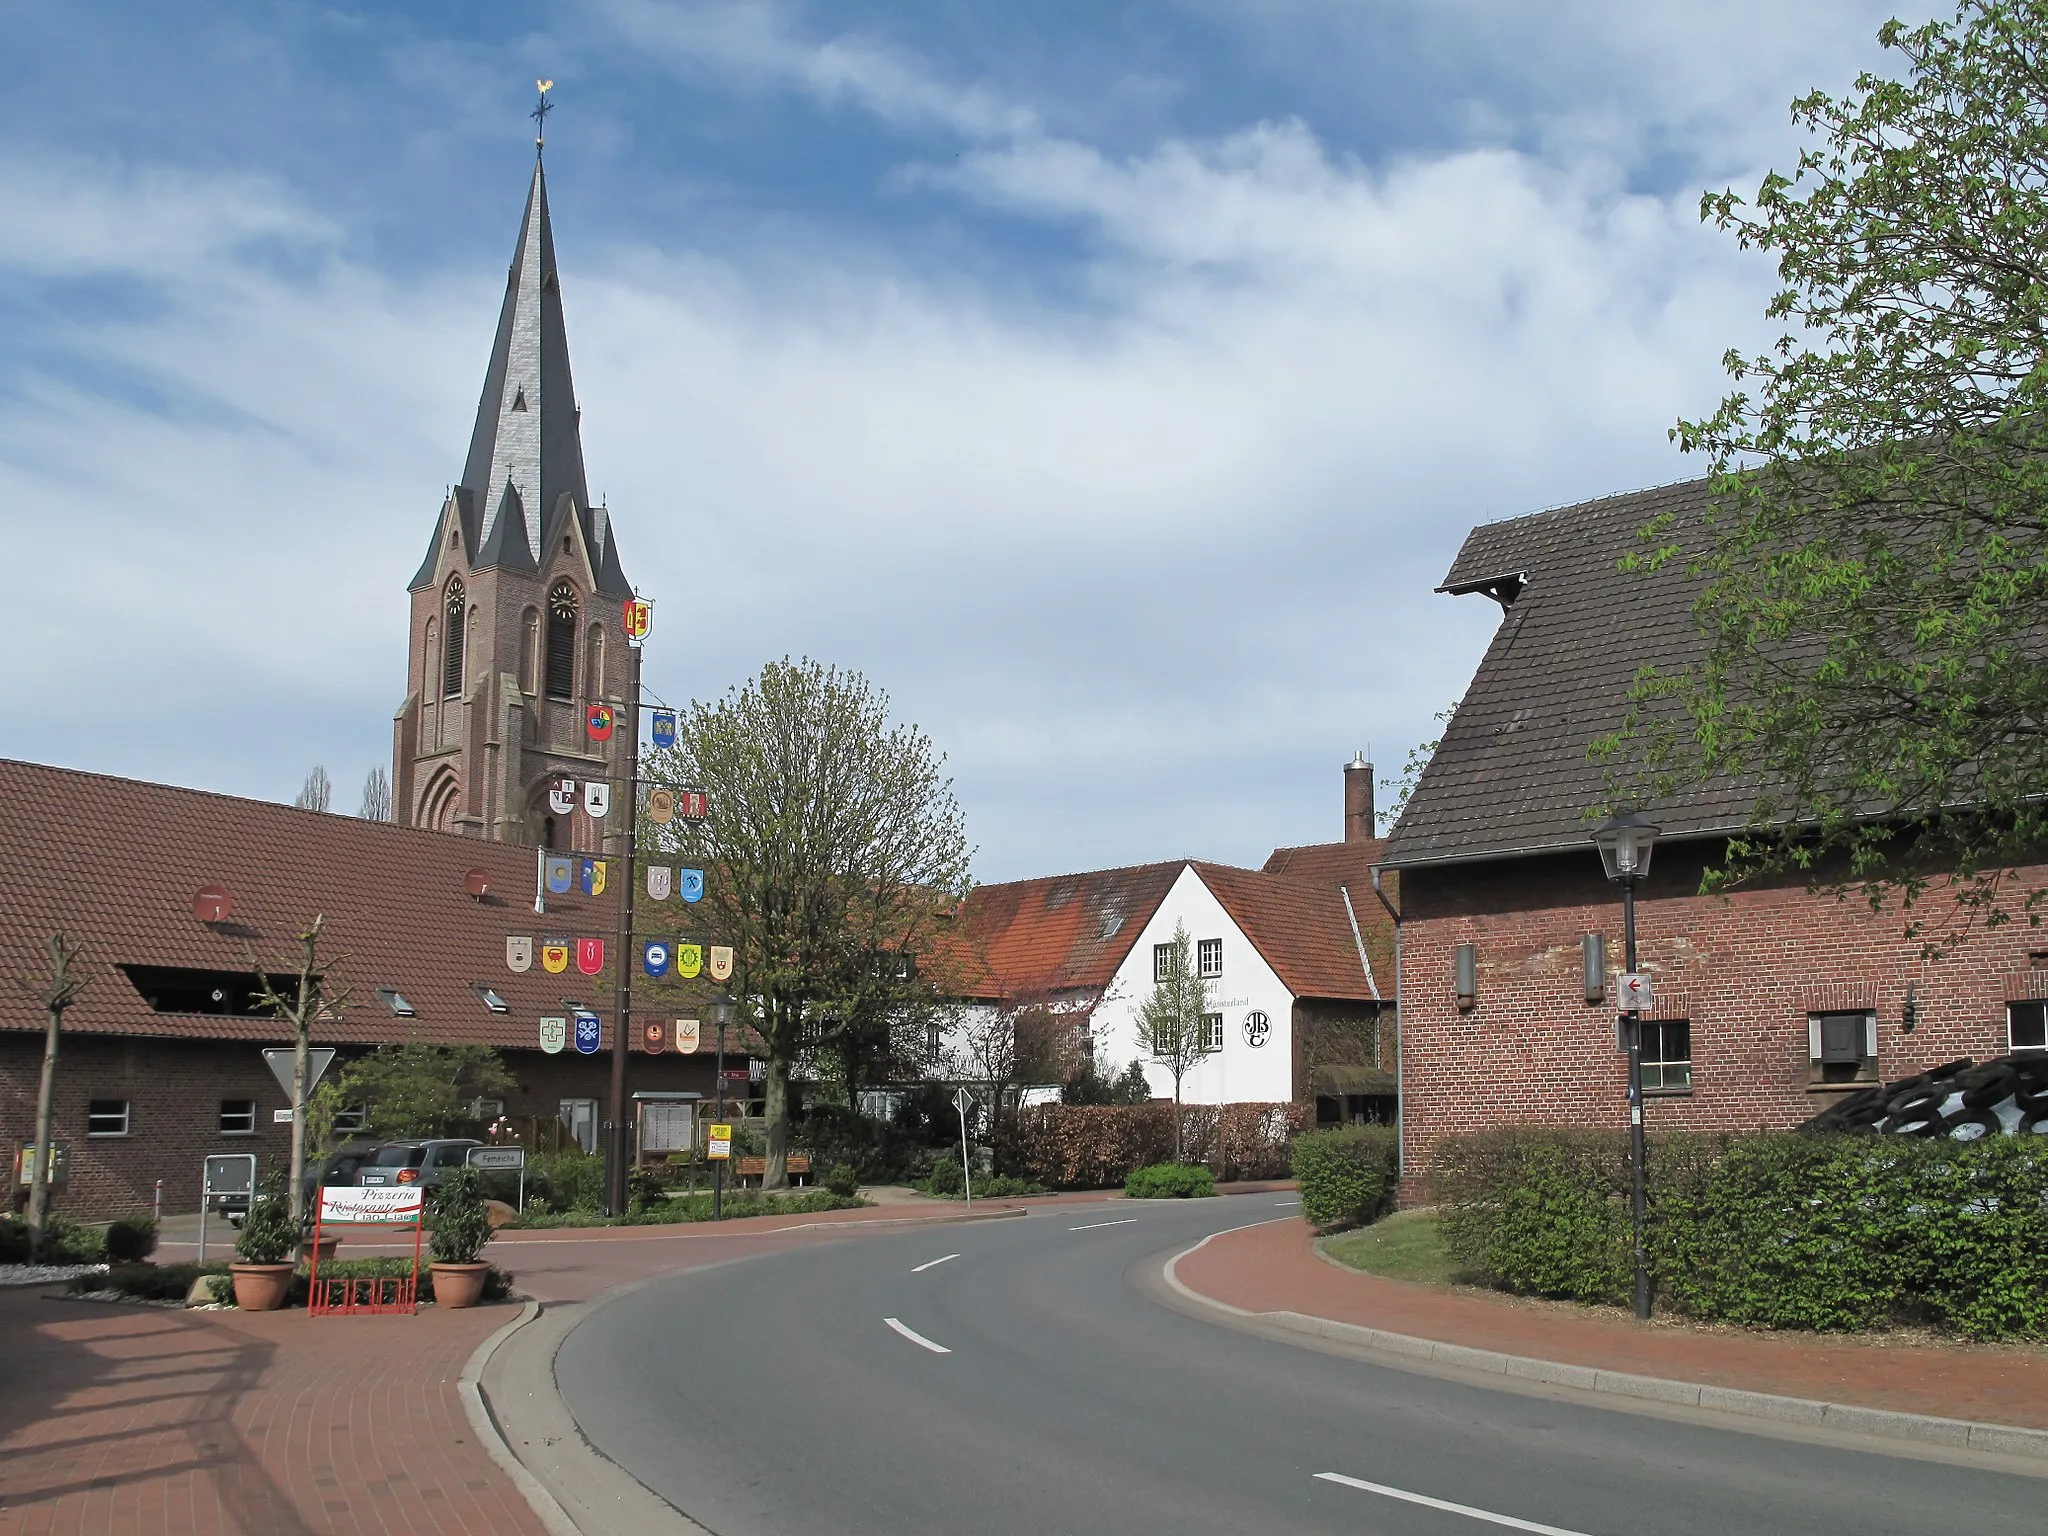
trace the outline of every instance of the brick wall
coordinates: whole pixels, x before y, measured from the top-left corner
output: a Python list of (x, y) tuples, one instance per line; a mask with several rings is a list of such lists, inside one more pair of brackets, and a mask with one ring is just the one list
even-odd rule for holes
[[(151, 1208), (156, 1179), (163, 1179), (166, 1213), (192, 1212), (198, 1208), (202, 1160), (208, 1154), (254, 1152), (265, 1175), (289, 1158), (288, 1126), (273, 1124), (273, 1112), (289, 1103), (254, 1044), (66, 1034), (59, 1060), (53, 1138), (69, 1147), (69, 1184), (55, 1193), (52, 1209), (77, 1219), (96, 1220)], [(518, 1086), (506, 1094), (506, 1112), (513, 1117), (554, 1115), (562, 1098), (608, 1099), (610, 1066), (608, 1056), (550, 1055), (534, 1050), (502, 1053)], [(39, 1034), (0, 1032), (0, 1128), (11, 1178), (16, 1148), (32, 1139), (43, 1040)], [(711, 1057), (636, 1054), (628, 1062), (628, 1090), (713, 1092)], [(88, 1102), (93, 1099), (128, 1099), (131, 1133), (124, 1137), (88, 1137)], [(245, 1097), (257, 1101), (257, 1129), (254, 1135), (221, 1135), (219, 1127), (220, 1102)], [(13, 1207), (25, 1204), (25, 1190), (15, 1189)], [(727, 1063), (745, 1066), (743, 1054)]]
[[(1878, 1018), (1878, 1073), (1888, 1080), (1967, 1055), (1980, 1059), (2007, 1051), (2004, 999), (2025, 994), (2030, 951), (2048, 950), (2048, 932), (2030, 927), (2015, 901), (2016, 921), (1998, 928), (1960, 912), (1946, 891), (1931, 890), (1909, 917), (1894, 901), (1875, 913), (1861, 899), (1838, 900), (1790, 883), (1719, 897), (1699, 896), (1702, 850), (1666, 845), (1656, 851), (1653, 878), (1637, 895), (1640, 966), (1653, 975), (1661, 1016), (1690, 1017), (1694, 1082), (1690, 1093), (1648, 1098), (1650, 1129), (1714, 1130), (1790, 1127), (1821, 1111), (1839, 1090), (1810, 1084), (1808, 1011), (1873, 1008)], [(1421, 1198), (1430, 1148), (1443, 1136), (1508, 1123), (1626, 1127), (1626, 1056), (1615, 1049), (1614, 1007), (1584, 1000), (1581, 941), (1586, 933), (1606, 936), (1610, 983), (1624, 959), (1620, 890), (1605, 880), (1590, 844), (1583, 854), (1408, 871), (1403, 884), (1401, 1033), (1404, 1197)], [(1460, 1010), (1452, 990), (1455, 947), (1477, 946), (1476, 1005)], [(1905, 931), (1916, 918), (1932, 933), (1959, 935), (1942, 958), (1923, 958), (1924, 938)], [(2048, 881), (2048, 868), (2019, 871), (2020, 888)], [(1908, 983), (1915, 987), (1917, 1024), (1904, 1029)]]

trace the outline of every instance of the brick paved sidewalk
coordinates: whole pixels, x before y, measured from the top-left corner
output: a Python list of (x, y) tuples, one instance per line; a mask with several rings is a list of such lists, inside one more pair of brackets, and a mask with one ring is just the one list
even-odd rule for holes
[(1309, 1229), (1296, 1217), (1221, 1234), (1178, 1264), (1178, 1279), (1197, 1294), (1252, 1312), (1287, 1311), (1470, 1347), (1550, 1361), (1758, 1392), (1948, 1418), (2048, 1430), (2048, 1351), (2030, 1346), (1948, 1346), (1900, 1342), (1878, 1335), (1861, 1338), (1750, 1331), (1663, 1321), (1641, 1324), (1620, 1311), (1521, 1301), (1462, 1288), (1442, 1288), (1389, 1280), (1340, 1267), (1316, 1254)]

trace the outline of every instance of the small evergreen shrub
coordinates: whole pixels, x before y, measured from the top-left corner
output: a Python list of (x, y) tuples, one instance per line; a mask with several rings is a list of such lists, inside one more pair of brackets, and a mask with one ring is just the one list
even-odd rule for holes
[(30, 1260), (30, 1234), (25, 1221), (10, 1215), (0, 1217), (0, 1264), (25, 1264)]
[(529, 1206), (537, 1205), (548, 1211), (563, 1212), (574, 1210), (596, 1211), (602, 1208), (604, 1168), (603, 1160), (577, 1150), (530, 1158), (527, 1169), (527, 1190)]
[(159, 1266), (145, 1262), (113, 1264), (105, 1274), (96, 1273), (77, 1276), (70, 1283), (69, 1289), (76, 1293), (113, 1290), (145, 1300), (182, 1302), (189, 1294), (195, 1281), (202, 1275), (227, 1276), (227, 1265), (219, 1263), (178, 1263)]
[(947, 1156), (935, 1160), (923, 1188), (929, 1193), (936, 1196), (959, 1196), (965, 1191), (965, 1174), (962, 1165), (954, 1158)]
[(446, 1264), (471, 1264), (477, 1262), (491, 1235), (488, 1211), (482, 1198), (477, 1170), (465, 1165), (450, 1171), (432, 1191), (429, 1238), (433, 1261)]
[(274, 1174), (254, 1196), (237, 1239), (236, 1252), (242, 1262), (252, 1264), (278, 1264), (294, 1258), (300, 1237), (298, 1225), (292, 1220), (282, 1174)]
[(822, 1181), (823, 1187), (833, 1194), (842, 1198), (854, 1198), (858, 1193), (860, 1182), (859, 1175), (853, 1166), (843, 1162), (834, 1164), (825, 1171)]
[(104, 1240), (106, 1257), (109, 1263), (115, 1265), (132, 1264), (147, 1259), (156, 1249), (159, 1231), (151, 1217), (137, 1214), (118, 1218), (108, 1226)]
[(1304, 1218), (1315, 1227), (1364, 1224), (1378, 1218), (1392, 1202), (1397, 1182), (1398, 1150), (1396, 1134), (1390, 1126), (1350, 1126), (1301, 1134), (1293, 1143), (1291, 1168), (1299, 1186)]
[(1134, 1170), (1127, 1178), (1124, 1191), (1127, 1197), (1135, 1199), (1194, 1198), (1214, 1196), (1214, 1176), (1207, 1166), (1172, 1163), (1160, 1163)]

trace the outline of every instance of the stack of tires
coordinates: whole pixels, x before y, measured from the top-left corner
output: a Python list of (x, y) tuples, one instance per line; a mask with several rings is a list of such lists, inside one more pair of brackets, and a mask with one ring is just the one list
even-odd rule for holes
[(1969, 1057), (1845, 1097), (1800, 1128), (1807, 1130), (1940, 1137), (1966, 1142), (1992, 1135), (2048, 1135), (2048, 1055), (2033, 1052), (1993, 1059), (1979, 1064)]

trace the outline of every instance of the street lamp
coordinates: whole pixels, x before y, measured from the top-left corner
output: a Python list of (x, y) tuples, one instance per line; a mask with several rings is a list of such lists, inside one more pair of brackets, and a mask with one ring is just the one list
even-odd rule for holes
[[(1631, 997), (1626, 1019), (1629, 1079), (1631, 1208), (1634, 1310), (1638, 1319), (1647, 1320), (1651, 1313), (1651, 1297), (1643, 1243), (1645, 1211), (1645, 1138), (1642, 1083), (1642, 1038), (1640, 1005)], [(1646, 878), (1659, 829), (1634, 810), (1611, 818), (1592, 833), (1608, 878), (1622, 886), (1625, 924), (1625, 968), (1631, 975), (1638, 971), (1635, 907), (1635, 886)]]
[[(722, 1123), (724, 1119), (724, 1101), (725, 1079), (724, 1054), (726, 1032), (736, 1014), (736, 1001), (730, 994), (722, 992), (712, 999), (710, 1009), (717, 1039), (714, 1122)], [(722, 1220), (722, 1193), (727, 1159), (718, 1159), (714, 1170), (713, 1221)]]

